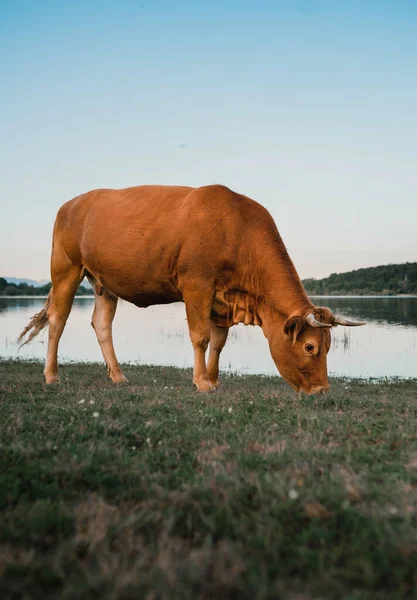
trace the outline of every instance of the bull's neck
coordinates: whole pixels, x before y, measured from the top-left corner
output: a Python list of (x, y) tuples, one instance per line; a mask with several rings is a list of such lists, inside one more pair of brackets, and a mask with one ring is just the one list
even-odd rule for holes
[(262, 299), (259, 309), (261, 313), (260, 316), (267, 329), (269, 323), (273, 326), (284, 322), (294, 312), (304, 313), (308, 309), (313, 308), (313, 304), (309, 300), (296, 270), (279, 235), (274, 246), (270, 245), (263, 254), (263, 260), (257, 259), (258, 267), (257, 271), (258, 275), (256, 285), (258, 294)]

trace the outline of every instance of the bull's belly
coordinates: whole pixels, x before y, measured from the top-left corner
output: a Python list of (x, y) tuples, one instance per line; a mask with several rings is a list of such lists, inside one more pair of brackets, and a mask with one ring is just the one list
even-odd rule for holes
[(177, 302), (183, 300), (182, 294), (173, 278), (152, 279), (138, 276), (134, 277), (132, 273), (110, 272), (95, 272), (91, 269), (86, 269), (86, 273), (97, 293), (101, 294), (101, 289), (106, 289), (122, 299), (132, 303), (139, 307), (146, 307), (159, 304), (167, 304)]
[(159, 304), (168, 304), (184, 300), (180, 291), (180, 290), (171, 285), (167, 282), (165, 285), (162, 283), (151, 286), (147, 285), (142, 287), (136, 286), (125, 286), (111, 285), (105, 286), (113, 293), (121, 298), (130, 302), (139, 307), (146, 307)]
[(183, 300), (182, 294), (179, 291), (177, 294), (169, 293), (139, 293), (128, 299), (132, 303), (136, 306), (146, 308), (146, 307), (161, 304), (168, 304), (178, 302)]

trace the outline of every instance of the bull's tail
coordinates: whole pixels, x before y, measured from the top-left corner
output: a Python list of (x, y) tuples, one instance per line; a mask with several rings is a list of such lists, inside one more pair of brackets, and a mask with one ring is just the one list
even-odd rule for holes
[[(48, 316), (47, 312), (51, 302), (52, 296), (52, 289), (51, 289), (45, 302), (44, 306), (41, 311), (35, 314), (22, 332), (18, 338), (18, 342), (23, 342), (19, 348), (27, 344), (32, 341), (34, 337), (38, 335), (41, 330), (48, 326)], [(30, 332), (30, 334), (27, 339), (28, 340), (23, 341), (25, 336)]]

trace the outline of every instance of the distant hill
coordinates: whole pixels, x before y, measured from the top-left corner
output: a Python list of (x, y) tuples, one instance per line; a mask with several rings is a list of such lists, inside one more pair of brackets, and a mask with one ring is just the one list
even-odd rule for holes
[(344, 273), (333, 273), (329, 277), (322, 279), (304, 279), (302, 282), (308, 294), (313, 295), (387, 295), (410, 294), (417, 294), (417, 262), (411, 263), (385, 265), (376, 267), (364, 268)]
[[(28, 284), (27, 281), (32, 281), (21, 279), (0, 277), (0, 296), (26, 296), (47, 295), (51, 288), (51, 283), (49, 282), (44, 285), (39, 285), (39, 282), (35, 282), (37, 285)], [(87, 282), (83, 282), (83, 285), (80, 285), (75, 295), (88, 295), (92, 294), (92, 290), (90, 284)], [(12, 279), (20, 283), (13, 283)]]

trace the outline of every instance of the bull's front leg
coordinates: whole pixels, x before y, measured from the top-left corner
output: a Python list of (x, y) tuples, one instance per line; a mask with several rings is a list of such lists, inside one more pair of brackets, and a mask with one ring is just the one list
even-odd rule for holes
[(193, 382), (199, 392), (215, 391), (215, 386), (211, 383), (208, 372), (205, 356), (210, 340), (211, 327), (210, 316), (213, 298), (213, 290), (211, 287), (202, 289), (200, 281), (193, 284), (188, 284), (182, 291), (185, 304), (190, 338), (193, 346), (194, 354), (194, 363)]
[(212, 323), (211, 324), (210, 346), (208, 362), (208, 373), (210, 381), (216, 388), (220, 386), (219, 379), (219, 362), (220, 354), (226, 342), (229, 330), (229, 327), (219, 327)]

